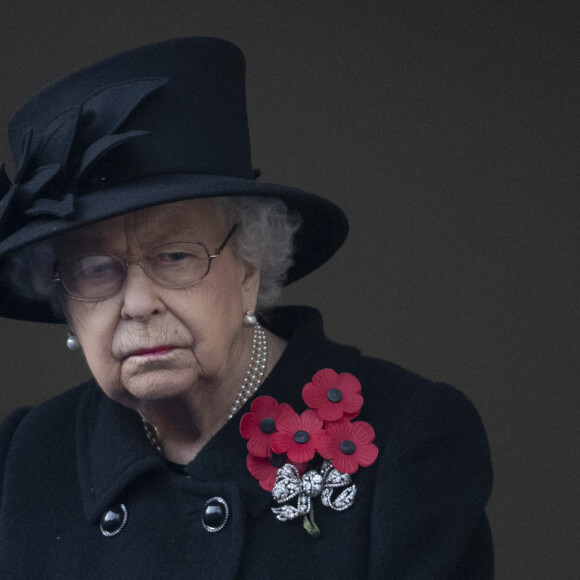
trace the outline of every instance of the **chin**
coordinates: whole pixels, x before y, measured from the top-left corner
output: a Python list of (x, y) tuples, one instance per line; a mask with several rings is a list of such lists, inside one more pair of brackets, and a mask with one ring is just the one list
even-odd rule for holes
[(150, 372), (143, 376), (132, 377), (127, 380), (122, 382), (122, 388), (133, 400), (144, 401), (151, 401), (167, 399), (172, 399), (177, 397), (184, 396), (192, 390), (194, 383), (194, 379), (190, 373), (183, 373), (182, 377), (180, 372), (170, 371), (160, 371), (156, 372)]

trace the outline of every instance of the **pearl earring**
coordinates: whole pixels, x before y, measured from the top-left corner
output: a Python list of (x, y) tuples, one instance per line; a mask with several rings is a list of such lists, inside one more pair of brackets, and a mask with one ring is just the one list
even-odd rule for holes
[(257, 319), (252, 310), (247, 310), (244, 315), (243, 320), (243, 322), (245, 326), (255, 326), (257, 322)]
[(74, 351), (79, 349), (80, 347), (80, 343), (76, 335), (69, 333), (67, 339), (66, 343), (67, 347), (70, 351)]

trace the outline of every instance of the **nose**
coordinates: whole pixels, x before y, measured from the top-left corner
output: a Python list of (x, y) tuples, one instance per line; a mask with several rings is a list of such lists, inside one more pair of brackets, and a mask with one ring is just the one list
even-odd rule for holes
[(156, 285), (155, 282), (148, 277), (142, 267), (138, 264), (132, 264), (127, 267), (125, 283), (121, 292), (122, 300), (122, 304), (121, 317), (126, 320), (132, 319), (142, 321), (148, 320), (152, 316), (161, 313), (165, 310), (165, 305), (161, 296), (162, 288)]

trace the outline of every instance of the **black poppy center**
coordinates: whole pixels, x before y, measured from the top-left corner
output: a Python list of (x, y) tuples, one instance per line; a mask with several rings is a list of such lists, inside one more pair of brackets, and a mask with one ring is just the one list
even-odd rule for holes
[(347, 455), (351, 455), (355, 452), (356, 448), (355, 444), (352, 441), (348, 440), (343, 440), (340, 444), (340, 448), (341, 452)]
[(328, 390), (327, 394), (327, 398), (330, 402), (337, 403), (341, 401), (343, 396), (341, 390), (336, 388), (332, 388)]
[(269, 464), (276, 468), (279, 468), (283, 466), (286, 460), (286, 455), (284, 454), (280, 454), (272, 453), (269, 457)]
[(308, 442), (310, 437), (308, 432), (303, 430), (300, 430), (295, 432), (294, 439), (295, 442), (301, 444)]
[(267, 417), (268, 418), (263, 418), (260, 422), (260, 430), (264, 433), (269, 434), (275, 431), (275, 422), (273, 418)]

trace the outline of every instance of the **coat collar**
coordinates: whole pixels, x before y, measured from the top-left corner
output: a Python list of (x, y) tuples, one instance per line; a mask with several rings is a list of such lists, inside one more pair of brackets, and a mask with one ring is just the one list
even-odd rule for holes
[[(153, 471), (168, 471), (168, 466), (151, 446), (144, 433), (140, 417), (136, 413), (105, 396), (94, 380), (82, 400), (77, 418), (77, 462), (85, 515), (91, 521), (95, 521), (115, 501), (132, 482)], [(338, 372), (351, 371), (360, 355), (358, 350), (351, 347), (338, 347), (324, 336), (321, 316), (316, 310), (308, 308), (286, 307), (273, 310), (264, 325), (289, 342), (280, 360), (258, 391), (257, 395), (269, 395), (298, 409), (302, 407), (302, 388), (317, 370), (326, 367), (334, 368)], [(246, 445), (239, 432), (239, 420), (249, 409), (252, 401), (248, 401), (236, 416), (223, 427), (205, 446), (198, 455), (185, 469), (193, 481), (204, 485), (213, 481), (230, 481), (239, 489), (248, 512), (256, 517), (271, 504), (271, 495), (260, 488), (257, 481), (250, 475), (246, 467)]]

